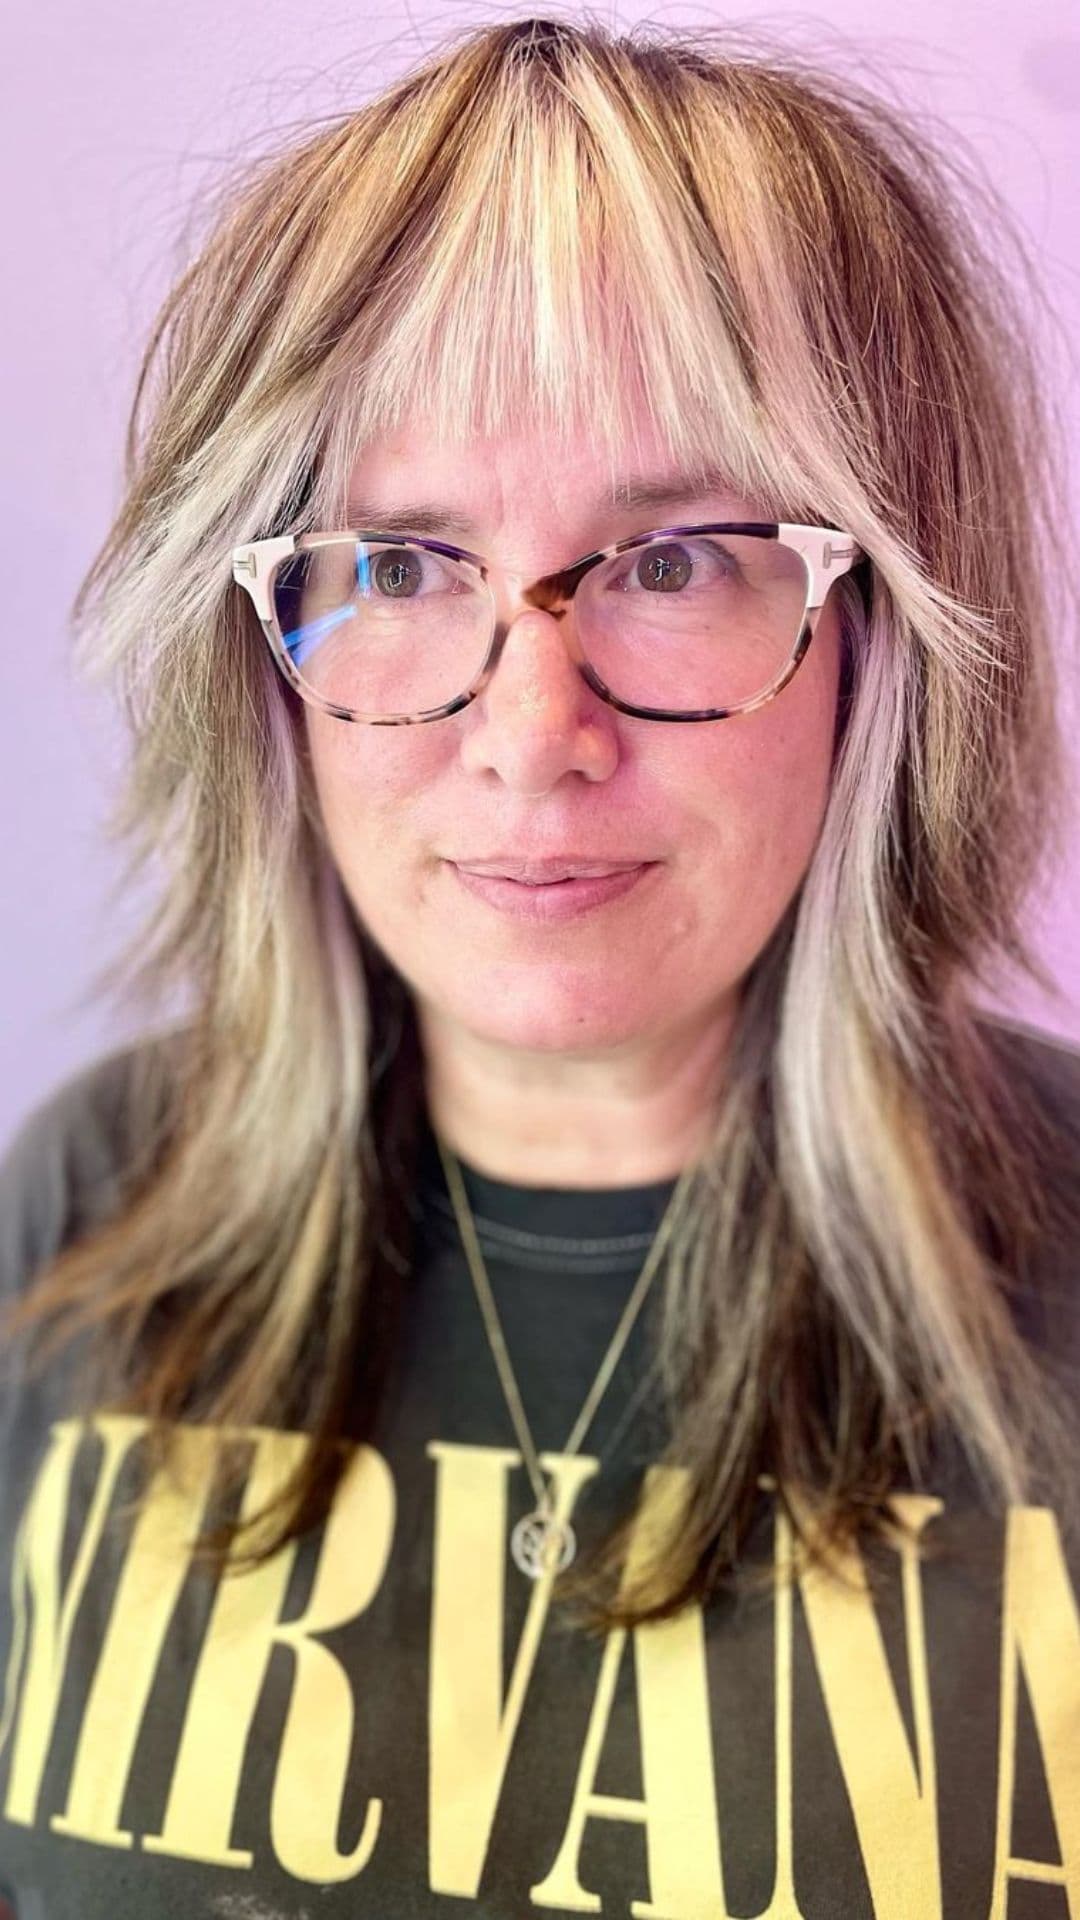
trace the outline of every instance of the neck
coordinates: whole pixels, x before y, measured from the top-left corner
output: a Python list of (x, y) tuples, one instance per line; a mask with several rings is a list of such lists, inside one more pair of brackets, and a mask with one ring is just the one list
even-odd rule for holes
[(628, 1047), (570, 1056), (508, 1048), (478, 1037), (423, 1001), (416, 1006), (428, 1110), (434, 1131), (460, 1160), (490, 1178), (524, 1186), (576, 1189), (633, 1187), (676, 1177), (702, 1152), (712, 1123), (733, 1016), (712, 1011), (708, 1022), (669, 1031)]

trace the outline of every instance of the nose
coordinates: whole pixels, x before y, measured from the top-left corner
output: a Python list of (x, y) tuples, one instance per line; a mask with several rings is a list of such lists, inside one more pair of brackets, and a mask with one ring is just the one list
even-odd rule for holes
[(524, 793), (542, 794), (569, 770), (594, 781), (609, 778), (617, 763), (616, 714), (583, 679), (568, 642), (573, 620), (572, 605), (550, 613), (530, 604), (509, 618), (501, 651), (486, 685), (466, 711), (462, 758), (468, 771), (495, 770), (506, 784)]

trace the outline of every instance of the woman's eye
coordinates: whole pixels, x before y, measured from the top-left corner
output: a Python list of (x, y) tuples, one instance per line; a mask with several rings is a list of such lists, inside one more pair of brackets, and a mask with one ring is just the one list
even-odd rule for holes
[(632, 564), (619, 583), (626, 591), (638, 586), (645, 591), (664, 593), (680, 593), (693, 584), (704, 586), (714, 585), (737, 575), (737, 563), (725, 549), (708, 542), (667, 541), (650, 546), (636, 555)]
[(405, 549), (386, 549), (373, 556), (363, 558), (358, 567), (358, 584), (368, 591), (372, 586), (385, 597), (397, 599), (415, 597), (428, 580), (428, 564), (432, 556)]

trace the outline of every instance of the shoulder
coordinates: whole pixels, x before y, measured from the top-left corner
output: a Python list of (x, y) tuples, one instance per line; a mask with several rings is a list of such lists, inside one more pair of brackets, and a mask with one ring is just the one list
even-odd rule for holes
[(137, 1162), (147, 1108), (177, 1040), (172, 1029), (121, 1046), (90, 1061), (46, 1094), (26, 1112), (0, 1158), (0, 1300), (20, 1291), (25, 1281), (85, 1225), (108, 1214), (116, 1203), (125, 1173)]

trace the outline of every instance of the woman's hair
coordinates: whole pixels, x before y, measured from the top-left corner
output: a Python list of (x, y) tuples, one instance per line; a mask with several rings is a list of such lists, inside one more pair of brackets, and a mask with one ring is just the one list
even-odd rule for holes
[(179, 991), (192, 1012), (148, 1042), (137, 1086), (140, 1148), (118, 1206), (63, 1247), (15, 1311), (43, 1359), (80, 1332), (97, 1368), (90, 1394), (143, 1417), (160, 1463), (179, 1420), (225, 1429), (296, 1426), (311, 1436), (301, 1468), (245, 1529), (229, 1519), (199, 1535), (197, 1558), (251, 1565), (324, 1517), (351, 1443), (369, 1433), (407, 1299), (423, 1065), (408, 987), (353, 914), (320, 824), (298, 699), (282, 681), (229, 563), (233, 544), (265, 534), (341, 526), (349, 471), (372, 438), (419, 414), (441, 436), (587, 427), (616, 468), (628, 394), (646, 397), (673, 460), (725, 475), (776, 519), (839, 525), (869, 556), (837, 589), (844, 654), (830, 796), (806, 879), (747, 977), (708, 1145), (670, 1256), (654, 1333), (681, 1496), (657, 1554), (627, 1572), (628, 1516), (560, 1587), (590, 1629), (662, 1617), (733, 1579), (764, 1490), (775, 1489), (808, 1562), (841, 1564), (850, 1545), (906, 1538), (891, 1496), (902, 1469), (917, 1486), (936, 1447), (952, 1446), (988, 1501), (1027, 1499), (1042, 1451), (1068, 1445), (1066, 1411), (1013, 1309), (1036, 1273), (1041, 1238), (1067, 1216), (1062, 1141), (974, 1001), (1007, 964), (1054, 992), (1024, 930), (1028, 897), (1066, 848), (1067, 784), (1053, 657), (1069, 560), (1057, 540), (1063, 468), (1034, 338), (1017, 299), (1024, 250), (994, 192), (877, 92), (726, 29), (688, 34), (526, 18), (461, 32), (381, 94), (231, 177), (198, 253), (166, 299), (145, 354), (129, 425), (125, 498), (74, 604), (84, 670), (116, 679), (132, 734), (131, 768), (109, 832), (131, 844), (123, 885), (163, 862), (168, 879), (147, 922), (94, 988), (154, 1013)]

